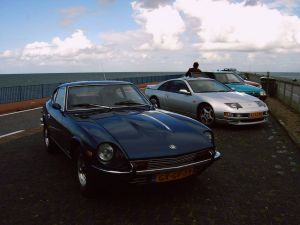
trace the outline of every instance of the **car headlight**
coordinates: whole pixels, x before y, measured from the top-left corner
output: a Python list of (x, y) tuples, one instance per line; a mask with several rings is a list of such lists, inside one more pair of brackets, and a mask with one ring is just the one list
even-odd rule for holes
[(112, 146), (110, 144), (106, 143), (105, 144), (101, 144), (98, 148), (97, 154), (100, 159), (101, 160), (105, 162), (107, 162), (111, 160), (113, 158), (114, 154), (114, 150)]
[(260, 101), (255, 101), (256, 104), (260, 107), (266, 107), (266, 104), (264, 102)]
[(263, 90), (261, 90), (260, 93), (261, 96), (265, 96), (266, 94), (267, 93)]
[(213, 134), (211, 131), (206, 131), (202, 133), (205, 135), (203, 136), (206, 136), (209, 141), (211, 142), (209, 143), (214, 143), (214, 139)]
[(238, 103), (225, 103), (225, 105), (229, 106), (231, 108), (237, 108), (235, 109), (244, 108)]

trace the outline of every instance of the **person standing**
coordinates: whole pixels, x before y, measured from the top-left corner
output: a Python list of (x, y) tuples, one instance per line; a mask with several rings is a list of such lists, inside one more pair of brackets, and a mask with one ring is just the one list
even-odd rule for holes
[(199, 64), (198, 62), (194, 62), (193, 65), (193, 67), (188, 69), (188, 70), (185, 75), (188, 77), (192, 77), (192, 74), (197, 73), (198, 73), (198, 74), (202, 72), (199, 68)]

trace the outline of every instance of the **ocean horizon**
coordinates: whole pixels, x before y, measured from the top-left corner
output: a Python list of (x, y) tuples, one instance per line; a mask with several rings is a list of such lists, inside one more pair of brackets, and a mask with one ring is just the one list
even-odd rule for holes
[[(125, 78), (134, 77), (157, 76), (170, 75), (185, 74), (185, 72), (85, 72), (81, 72), (79, 73), (37, 73), (15, 74), (0, 74), (0, 87), (25, 86), (29, 85), (50, 84), (70, 82), (74, 81), (87, 80), (106, 80), (104, 79), (115, 80)], [(300, 79), (300, 72), (270, 72), (270, 77), (279, 77), (291, 79)], [(266, 76), (268, 72), (248, 72), (250, 73), (254, 73)]]

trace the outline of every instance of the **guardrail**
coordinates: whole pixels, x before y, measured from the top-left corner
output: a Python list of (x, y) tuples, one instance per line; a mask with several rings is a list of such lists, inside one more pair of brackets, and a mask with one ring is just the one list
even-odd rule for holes
[(276, 87), (277, 85), (276, 92), (276, 97), (286, 104), (293, 108), (294, 109), (298, 112), (300, 112), (300, 82), (298, 82), (290, 80), (276, 79)]
[[(56, 87), (60, 85), (62, 83), (55, 83), (51, 84), (47, 84), (31, 85), (22, 86), (4, 87), (0, 87), (0, 104), (11, 103), (23, 101), (27, 100), (38, 99), (51, 96), (51, 95)], [(183, 74), (177, 74), (173, 75), (151, 76), (147, 76), (120, 78), (112, 78), (115, 80), (119, 80), (131, 82), (135, 84), (139, 84), (153, 82), (159, 82), (170, 79), (177, 78), (183, 76)]]
[[(300, 112), (300, 81), (295, 79), (291, 79), (278, 77), (271, 77), (276, 80), (275, 83), (276, 81), (275, 89), (276, 87), (275, 93), (275, 97), (285, 104), (289, 106), (298, 112)], [(257, 82), (259, 82), (262, 75), (258, 74), (247, 74), (250, 80)]]

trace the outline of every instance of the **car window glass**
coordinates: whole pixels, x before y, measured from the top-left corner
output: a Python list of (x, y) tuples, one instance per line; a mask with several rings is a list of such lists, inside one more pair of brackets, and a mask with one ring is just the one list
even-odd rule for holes
[(65, 105), (65, 92), (66, 88), (64, 87), (60, 88), (59, 88), (57, 92), (56, 97), (54, 102), (59, 104), (61, 107), (63, 109)]
[(188, 82), (192, 89), (195, 93), (212, 92), (227, 92), (231, 91), (231, 89), (225, 85), (215, 80), (190, 80)]
[(168, 89), (170, 82), (165, 82), (165, 83), (161, 85), (158, 89), (159, 90), (164, 91), (168, 91)]
[(243, 82), (242, 79), (241, 79), (235, 75), (231, 73), (216, 73), (215, 76), (216, 80), (220, 81), (222, 83), (241, 83)]
[(186, 84), (182, 81), (178, 80), (174, 80), (176, 81), (171, 81), (169, 85), (169, 92), (178, 93), (179, 93), (179, 90), (183, 89), (189, 91), (189, 89)]
[(148, 104), (145, 98), (136, 90), (135, 86), (127, 84), (123, 85), (118, 84), (116, 85), (94, 85), (82, 86), (70, 87), (68, 93), (68, 101), (67, 105), (68, 110), (81, 109), (83, 108), (79, 105), (96, 105), (112, 107), (118, 107), (125, 106), (128, 104)]
[(52, 101), (53, 103), (56, 98), (57, 94), (57, 90), (56, 90), (53, 95), (52, 97)]

